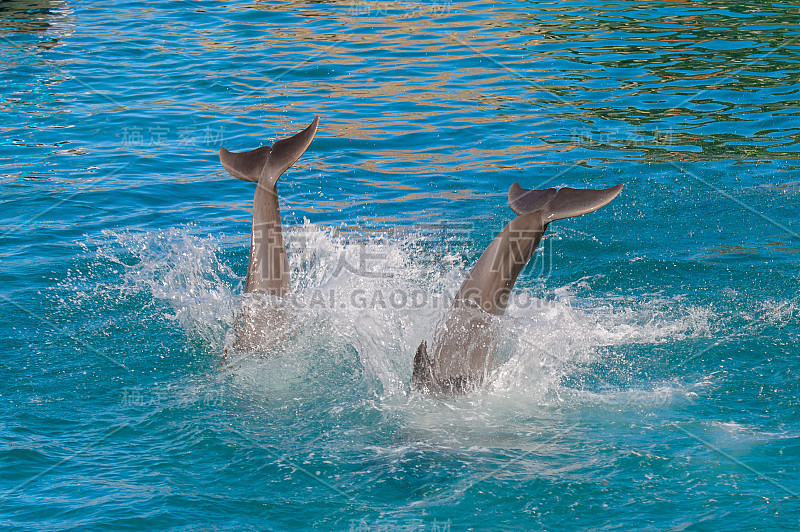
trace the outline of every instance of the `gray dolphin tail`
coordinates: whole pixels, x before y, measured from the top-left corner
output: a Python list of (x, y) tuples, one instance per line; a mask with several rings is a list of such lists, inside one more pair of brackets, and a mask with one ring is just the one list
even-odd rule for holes
[(257, 183), (253, 201), (251, 243), (245, 289), (245, 293), (258, 293), (282, 296), (290, 291), (290, 275), (283, 239), (279, 200), (276, 186), (276, 182), (280, 175), (296, 162), (309, 146), (317, 130), (319, 118), (315, 117), (307, 128), (291, 137), (277, 141), (273, 146), (259, 148), (247, 152), (233, 153), (224, 148), (220, 148), (220, 161), (227, 171), (239, 179)]
[(220, 160), (224, 168), (233, 176), (246, 181), (258, 182), (263, 178), (268, 180), (267, 184), (273, 185), (280, 176), (284, 172), (301, 156), (308, 147), (313, 139), (317, 129), (319, 118), (315, 117), (313, 121), (307, 128), (291, 137), (277, 141), (270, 147), (265, 146), (250, 151), (238, 153), (231, 152), (223, 147), (219, 151)]
[(623, 188), (621, 184), (605, 189), (575, 189), (567, 187), (556, 189), (552, 188), (539, 190), (524, 189), (517, 183), (513, 183), (510, 188), (508, 194), (509, 205), (516, 214), (521, 215), (531, 213), (538, 210), (542, 210), (542, 221), (546, 224), (552, 221), (586, 214), (599, 209), (607, 204), (617, 196)]
[(555, 220), (577, 216), (595, 211), (612, 201), (621, 191), (622, 184), (602, 190), (564, 188), (560, 189), (527, 190), (514, 182), (508, 193), (509, 205), (518, 216), (509, 222), (485, 249), (456, 294), (453, 308), (439, 324), (430, 356), (424, 341), (419, 347), (414, 358), (412, 385), (414, 389), (427, 393), (450, 395), (464, 394), (480, 385), (494, 363), (492, 331), (490, 317), (503, 315), (518, 276), (532, 257), (549, 223)]

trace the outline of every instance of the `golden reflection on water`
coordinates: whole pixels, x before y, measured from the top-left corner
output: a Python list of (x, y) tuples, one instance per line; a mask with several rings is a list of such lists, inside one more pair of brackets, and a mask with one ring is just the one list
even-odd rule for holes
[(49, 32), (49, 39), (43, 39), (37, 43), (38, 48), (49, 49), (58, 44), (58, 39), (63, 36), (50, 31), (55, 23), (59, 23), (59, 17), (63, 15), (62, 11), (66, 11), (66, 3), (62, 0), (3, 0), (0, 4), (0, 31), (5, 30), (35, 34), (42, 34)]
[[(681, 163), (715, 160), (755, 161), (797, 157), (797, 150), (786, 149), (799, 141), (786, 127), (757, 127), (763, 116), (795, 115), (798, 50), (789, 48), (796, 38), (788, 23), (797, 23), (791, 9), (775, 7), (765, 14), (752, 7), (719, 3), (719, 10), (697, 9), (692, 2), (664, 0), (646, 2), (636, 9), (651, 13), (643, 17), (616, 3), (570, 6), (558, 3), (537, 3), (525, 11), (509, 5), (477, 2), (423, 4), (388, 1), (367, 2), (334, 0), (321, 2), (257, 2), (246, 9), (281, 12), (288, 24), (253, 24), (263, 37), (236, 51), (243, 54), (262, 54), (289, 47), (291, 60), (269, 55), (274, 64), (242, 70), (230, 84), (239, 96), (230, 109), (232, 124), (254, 125), (233, 115), (242, 110), (263, 112), (263, 125), (294, 128), (286, 122), (301, 113), (323, 115), (319, 137), (343, 140), (330, 152), (314, 161), (314, 169), (324, 176), (351, 167), (356, 190), (368, 189), (346, 201), (318, 200), (292, 203), (288, 208), (309, 213), (329, 212), (370, 203), (393, 203), (474, 198), (481, 195), (471, 190), (426, 191), (422, 181), (446, 180), (459, 172), (488, 183), (498, 173), (525, 172), (540, 167), (552, 167), (554, 175), (569, 165), (597, 167), (626, 160)], [(290, 110), (262, 97), (266, 91), (293, 103)], [(784, 96), (760, 99), (752, 96), (763, 89), (786, 91)], [(464, 135), (486, 135), (486, 143), (464, 142)], [(231, 13), (228, 24), (246, 24), (238, 13)], [(399, 221), (397, 214), (371, 218), (376, 221)], [(757, 12), (759, 24), (752, 26), (751, 14)], [(397, 193), (395, 197), (382, 197), (381, 190)], [(351, 150), (346, 142), (360, 142)]]
[[(288, 97), (308, 93), (308, 108), (325, 115), (325, 106), (314, 95), (324, 90), (335, 100), (360, 102), (376, 111), (369, 115), (339, 106), (331, 111), (323, 135), (366, 141), (385, 141), (395, 136), (448, 131), (449, 137), (437, 137), (438, 145), (418, 145), (373, 150), (353, 164), (363, 171), (399, 175), (412, 171), (422, 174), (485, 170), (521, 171), (535, 164), (601, 166), (604, 161), (622, 157), (649, 161), (692, 162), (703, 160), (768, 160), (798, 140), (789, 134), (771, 136), (765, 131), (742, 132), (737, 123), (748, 121), (746, 114), (794, 113), (790, 99), (749, 103), (743, 117), (739, 95), (763, 88), (793, 87), (800, 79), (796, 69), (786, 70), (793, 60), (785, 53), (763, 56), (762, 48), (789, 45), (795, 37), (784, 26), (792, 13), (779, 9), (759, 14), (759, 21), (774, 28), (749, 27), (736, 15), (753, 9), (724, 5), (730, 15), (694, 14), (688, 2), (664, 1), (641, 6), (661, 10), (656, 18), (630, 17), (617, 3), (575, 7), (543, 2), (525, 12), (501, 5), (476, 2), (428, 4), (389, 2), (329, 2), (313, 3), (255, 3), (255, 9), (290, 12), (308, 23), (297, 26), (262, 28), (266, 39), (258, 46), (268, 48), (272, 41), (292, 43), (308, 57), (301, 67), (325, 73), (284, 84), (257, 71), (243, 72), (236, 85), (256, 97), (267, 86)], [(507, 136), (503, 144), (484, 151), (460, 146), (458, 132), (483, 124), (489, 133), (504, 123), (520, 124), (520, 133)], [(286, 111), (265, 105), (264, 110), (279, 115)], [(759, 74), (784, 69), (778, 78)], [(706, 123), (718, 124), (714, 131), (703, 131)], [(749, 40), (762, 46), (739, 46)], [(797, 157), (795, 149), (782, 155)], [(579, 156), (566, 155), (579, 148)]]
[(753, 254), (761, 255), (765, 254), (782, 253), (796, 253), (800, 252), (797, 246), (793, 244), (784, 242), (771, 242), (760, 246), (730, 245), (708, 250), (708, 253), (701, 256), (700, 258), (709, 259), (730, 255)]
[[(182, 48), (198, 47), (216, 56), (224, 45), (232, 47), (223, 54), (255, 58), (234, 74), (211, 69), (203, 75), (226, 85), (232, 94), (230, 103), (159, 100), (158, 107), (162, 112), (193, 113), (200, 119), (224, 119), (229, 129), (252, 130), (253, 139), (237, 139), (233, 149), (245, 149), (268, 143), (315, 113), (323, 116), (319, 136), (364, 142), (344, 164), (358, 171), (353, 179), (361, 183), (363, 173), (388, 179), (371, 179), (373, 188), (415, 189), (397, 176), (451, 176), (457, 172), (518, 172), (544, 165), (558, 169), (572, 164), (595, 167), (622, 160), (689, 162), (712, 160), (756, 161), (798, 157), (797, 134), (782, 124), (758, 126), (767, 117), (787, 120), (795, 116), (800, 54), (796, 41), (796, 11), (782, 5), (762, 13), (757, 7), (719, 3), (719, 9), (695, 9), (691, 2), (665, 0), (645, 2), (637, 9), (651, 13), (645, 18), (614, 2), (580, 6), (538, 2), (524, 10), (515, 5), (475, 2), (410, 3), (386, 1), (335, 0), (320, 2), (256, 2), (248, 5), (219, 3), (218, 28), (175, 29)], [(227, 42), (243, 25), (259, 37)], [(267, 16), (245, 18), (249, 10), (276, 12), (278, 23)], [(323, 172), (343, 162), (326, 162), (328, 154), (314, 165)], [(464, 142), (464, 135), (485, 135), (491, 143)], [(63, 2), (39, 2), (43, 6), (63, 6)], [(399, 195), (397, 202), (418, 199)]]
[(380, 181), (370, 180), (361, 178), (354, 180), (358, 182), (362, 182), (370, 186), (377, 188), (387, 189), (404, 190), (413, 190), (416, 188), (408, 185), (403, 185), (396, 181)]

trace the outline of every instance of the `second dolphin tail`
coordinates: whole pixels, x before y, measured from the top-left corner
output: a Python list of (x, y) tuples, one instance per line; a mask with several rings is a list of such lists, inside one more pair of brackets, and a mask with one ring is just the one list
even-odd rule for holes
[(525, 189), (515, 182), (510, 188), (508, 194), (509, 205), (514, 212), (519, 215), (527, 214), (538, 210), (542, 211), (542, 220), (546, 224), (552, 221), (582, 215), (595, 211), (609, 203), (619, 194), (624, 186), (620, 184), (606, 189), (575, 189), (567, 187), (556, 189), (552, 188), (539, 190)]
[(224, 168), (233, 176), (246, 181), (259, 182), (263, 179), (267, 179), (267, 184), (274, 185), (277, 180), (304, 152), (308, 147), (313, 139), (317, 129), (319, 118), (315, 117), (313, 121), (307, 128), (291, 137), (277, 141), (272, 147), (265, 146), (250, 151), (237, 153), (231, 152), (222, 147), (219, 152), (220, 160)]

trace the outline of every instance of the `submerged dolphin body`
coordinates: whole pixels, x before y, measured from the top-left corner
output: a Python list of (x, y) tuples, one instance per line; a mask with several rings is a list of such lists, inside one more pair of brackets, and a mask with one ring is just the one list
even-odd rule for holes
[(603, 190), (565, 188), (559, 189), (527, 190), (514, 183), (508, 193), (509, 206), (518, 216), (504, 227), (480, 257), (456, 295), (453, 307), (439, 325), (433, 343), (433, 357), (428, 354), (426, 341), (420, 344), (414, 359), (412, 387), (426, 393), (448, 395), (463, 394), (480, 385), (493, 364), (493, 350), (492, 317), (504, 314), (512, 289), (519, 274), (531, 258), (548, 224), (555, 220), (577, 216), (592, 212), (607, 204), (617, 196), (622, 188), (622, 184)]
[[(320, 118), (316, 117), (307, 128), (291, 137), (277, 141), (271, 146), (265, 146), (247, 152), (233, 153), (222, 147), (219, 153), (221, 164), (234, 177), (257, 184), (254, 196), (250, 253), (244, 293), (280, 297), (287, 294), (291, 288), (287, 258), (283, 240), (281, 218), (276, 184), (279, 177), (296, 162), (309, 146), (316, 132)], [(236, 321), (233, 349), (264, 347), (265, 334), (279, 330), (285, 330), (286, 315), (278, 308), (266, 314), (263, 308), (253, 308), (243, 304)]]

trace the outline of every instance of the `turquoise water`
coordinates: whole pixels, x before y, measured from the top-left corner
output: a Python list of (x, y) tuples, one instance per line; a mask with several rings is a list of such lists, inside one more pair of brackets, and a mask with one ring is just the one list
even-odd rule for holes
[[(800, 529), (800, 384), (798, 378), (800, 200), (800, 28), (795, 4), (673, 1), (450, 3), (344, 2), (220, 2), (106, 3), (0, 2), (2, 245), (0, 323), (5, 333), (0, 389), (1, 523), (5, 529), (360, 530), (753, 530)], [(520, 281), (508, 315), (501, 319), (502, 363), (481, 390), (463, 398), (437, 399), (409, 392), (412, 354), (444, 314), (447, 300), (491, 238), (512, 216), (504, 194), (515, 180), (527, 187), (626, 185), (620, 197), (597, 213), (556, 223)], [(252, 185), (232, 178), (218, 164), (218, 149), (249, 150), (299, 130), (319, 114), (320, 130), (308, 151), (279, 183), (293, 278), (293, 337), (279, 352), (221, 363), (247, 266)]]

